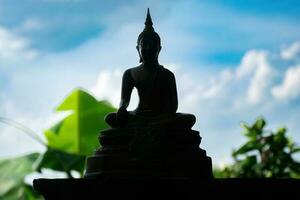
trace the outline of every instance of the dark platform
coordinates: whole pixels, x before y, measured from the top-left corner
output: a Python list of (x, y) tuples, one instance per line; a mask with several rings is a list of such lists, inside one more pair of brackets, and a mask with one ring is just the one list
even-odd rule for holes
[(300, 196), (300, 180), (290, 179), (212, 179), (208, 180), (176, 179), (162, 179), (141, 178), (119, 179), (107, 178), (103, 177), (99, 179), (37, 179), (33, 181), (34, 189), (42, 194), (47, 199), (53, 199), (57, 200), (62, 199), (144, 199), (179, 199), (183, 200), (190, 199), (254, 199), (256, 200), (277, 198), (286, 199), (298, 199)]
[(201, 138), (198, 131), (187, 129), (176, 129), (168, 127), (156, 126), (152, 125), (146, 129), (144, 126), (129, 128), (114, 128), (101, 131), (99, 138), (102, 147), (95, 152), (94, 155), (88, 157), (87, 160), (85, 178), (95, 178), (102, 175), (117, 177), (144, 177), (159, 178), (163, 177), (167, 178), (179, 178), (183, 177), (187, 178), (208, 179), (213, 178), (212, 171), (212, 163), (211, 158), (206, 155), (206, 151), (200, 148)]

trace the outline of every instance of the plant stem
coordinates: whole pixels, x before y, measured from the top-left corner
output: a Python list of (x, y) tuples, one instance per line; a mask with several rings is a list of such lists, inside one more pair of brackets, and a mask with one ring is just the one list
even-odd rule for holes
[(31, 129), (20, 123), (8, 118), (0, 117), (0, 122), (4, 123), (5, 124), (9, 125), (22, 131), (30, 137), (34, 139), (34, 140), (47, 147), (47, 144), (38, 136), (36, 132), (35, 132)]

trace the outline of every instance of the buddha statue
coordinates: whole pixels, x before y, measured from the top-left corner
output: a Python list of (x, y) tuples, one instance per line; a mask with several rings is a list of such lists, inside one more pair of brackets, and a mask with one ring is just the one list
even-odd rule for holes
[[(150, 14), (148, 8), (144, 31), (139, 36), (137, 42), (137, 48), (140, 58), (140, 65), (136, 67), (128, 69), (124, 72), (122, 80), (121, 99), (119, 110), (115, 113), (111, 113), (106, 116), (105, 121), (112, 127), (101, 131), (99, 138), (100, 146), (93, 155), (87, 158), (85, 177), (90, 178), (101, 177), (105, 176), (112, 177), (135, 177), (144, 178), (163, 177), (174, 178), (178, 177), (195, 178), (212, 178), (212, 169), (211, 158), (206, 155), (206, 151), (200, 148), (201, 138), (199, 132), (191, 129), (196, 119), (194, 115), (190, 114), (176, 113), (178, 105), (178, 101), (175, 76), (172, 72), (158, 63), (158, 56), (161, 49), (161, 43), (159, 35), (154, 31)], [(138, 90), (139, 102), (137, 108), (133, 111), (127, 111), (131, 96), (132, 91), (134, 87)]]
[[(194, 124), (196, 120), (195, 116), (190, 114), (176, 113), (178, 105), (178, 101), (175, 77), (173, 73), (158, 63), (158, 58), (161, 48), (161, 42), (160, 37), (154, 30), (152, 21), (148, 8), (144, 29), (140, 34), (138, 38), (136, 47), (140, 58), (140, 65), (126, 70), (123, 74), (121, 92), (121, 101), (117, 113), (110, 113), (105, 119), (108, 124), (113, 127), (118, 127), (134, 125), (147, 121), (148, 122), (152, 122), (151, 124), (170, 126), (176, 128), (184, 127), (185, 128), (191, 128)], [(139, 98), (139, 103), (137, 107), (134, 111), (127, 111), (131, 96), (132, 91), (134, 87), (137, 89)]]

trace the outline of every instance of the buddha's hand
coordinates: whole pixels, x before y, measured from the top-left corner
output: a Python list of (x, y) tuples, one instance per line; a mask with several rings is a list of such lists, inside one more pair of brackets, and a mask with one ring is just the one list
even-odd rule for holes
[(128, 116), (128, 112), (124, 107), (123, 109), (122, 107), (118, 109), (117, 114), (117, 119), (119, 122), (123, 122), (126, 121), (126, 120)]

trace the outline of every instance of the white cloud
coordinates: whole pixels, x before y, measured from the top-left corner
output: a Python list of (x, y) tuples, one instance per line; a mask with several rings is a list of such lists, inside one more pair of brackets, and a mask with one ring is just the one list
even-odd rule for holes
[(202, 93), (202, 98), (209, 99), (217, 98), (224, 94), (224, 91), (229, 82), (232, 80), (233, 76), (233, 74), (231, 70), (229, 69), (225, 69), (218, 74), (217, 77), (214, 77), (209, 85)]
[[(138, 60), (137, 54), (135, 49), (136, 37), (143, 28), (144, 17), (140, 17), (144, 9), (144, 5), (140, 4), (137, 9), (129, 5), (125, 10), (111, 13), (112, 18), (105, 23), (105, 30), (100, 35), (69, 51), (55, 53), (43, 56), (37, 63), (33, 62), (27, 75), (23, 70), (16, 73), (18, 78), (10, 88), (15, 93), (21, 93), (24, 98), (19, 98), (22, 104), (29, 103), (28, 112), (35, 112), (30, 108), (52, 109), (53, 99), (58, 99), (73, 87), (80, 86), (89, 88), (100, 99), (107, 99), (117, 107), (120, 100), (121, 77), (125, 68), (135, 65)], [(174, 71), (176, 76), (179, 95), (179, 111), (194, 113), (199, 120), (196, 129), (200, 129), (204, 144), (216, 163), (224, 153), (230, 155), (230, 148), (234, 145), (240, 144), (238, 140), (238, 120), (251, 120), (258, 115), (264, 114), (262, 108), (268, 102), (264, 96), (269, 91), (272, 68), (269, 59), (268, 54), (264, 51), (251, 50), (246, 53), (239, 67), (232, 69), (223, 69), (216, 73), (212, 71), (191, 73), (176, 67)], [(186, 67), (195, 64), (189, 56), (202, 51), (213, 51), (217, 48), (216, 43), (199, 36), (198, 32), (194, 33), (187, 28), (197, 26), (193, 20), (187, 20), (193, 24), (186, 24), (185, 12), (168, 8), (168, 12), (164, 12), (159, 22), (155, 18), (160, 18), (153, 12), (154, 27), (162, 37), (163, 47), (161, 56), (162, 60)], [(18, 45), (13, 48), (6, 44), (6, 49), (10, 49), (10, 60), (14, 60), (18, 57), (24, 58), (24, 54), (31, 50), (29, 41), (12, 33), (8, 39), (10, 32), (2, 28), (2, 40), (4, 30), (7, 41), (18, 41)], [(42, 129), (35, 126), (46, 127), (47, 116), (39, 113), (39, 117), (30, 116), (21, 112), (20, 116), (11, 116), (38, 131)], [(231, 111), (235, 100), (243, 104), (243, 112), (239, 110)], [(23, 26), (29, 28), (39, 28), (38, 22), (26, 21)], [(6, 108), (18, 110), (22, 105), (12, 105), (8, 103)], [(132, 96), (133, 108), (137, 101), (136, 90)], [(274, 39), (267, 34), (265, 38), (255, 37), (259, 42), (265, 39)], [(1, 151), (6, 148), (12, 153), (13, 145), (5, 147), (1, 146)], [(32, 148), (31, 140), (24, 148), (20, 145), (20, 149)], [(256, 103), (257, 109), (251, 107), (246, 103)], [(182, 15), (182, 23), (178, 23), (178, 15)], [(263, 28), (269, 31), (264, 25), (268, 24), (263, 20)], [(36, 121), (40, 125), (33, 125), (31, 121)], [(198, 20), (205, 23), (212, 24), (206, 20)], [(240, 24), (236, 24), (235, 28), (240, 30)], [(278, 112), (279, 108), (275, 108), (272, 114)], [(227, 23), (217, 20), (222, 26)], [(6, 135), (12, 134), (13, 130), (9, 130)], [(18, 139), (12, 138), (11, 144)], [(0, 59), (2, 51), (0, 47)], [(245, 27), (252, 30), (250, 26)], [(99, 73), (98, 78), (94, 77)], [(233, 43), (229, 43), (231, 48)], [(245, 102), (246, 97), (249, 101)]]
[(283, 100), (287, 100), (295, 98), (299, 96), (300, 96), (300, 65), (297, 66), (288, 68), (286, 72), (285, 73), (284, 78), (282, 84), (276, 86), (272, 88), (272, 94), (276, 99)]
[(296, 41), (298, 42), (295, 42), (286, 48), (282, 49), (281, 53), (281, 57), (286, 60), (290, 60), (295, 58), (300, 55), (300, 41)]
[[(0, 131), (1, 129), (0, 135), (1, 139), (0, 144), (0, 158), (4, 157), (15, 156), (22, 154), (25, 154), (31, 152), (43, 152), (45, 149), (45, 147), (35, 140), (30, 136), (26, 134), (22, 131), (13, 127), (7, 125), (0, 122)], [(27, 123), (28, 121), (32, 123), (33, 121), (26, 119)], [(32, 127), (28, 123), (27, 127)]]
[[(193, 79), (189, 73), (183, 73), (179, 65), (173, 64), (164, 64), (165, 68), (172, 70), (176, 77), (177, 87), (180, 104), (179, 105), (179, 110), (186, 111), (192, 111), (197, 105), (199, 99), (202, 95), (202, 92), (197, 92), (203, 90), (203, 86), (199, 86), (199, 83)], [(122, 75), (125, 69), (120, 69), (118, 68), (113, 70), (105, 70), (100, 72), (97, 79), (95, 84), (91, 87), (90, 87), (89, 91), (99, 99), (105, 99), (109, 101), (113, 105), (117, 108), (119, 107), (120, 99), (121, 95)], [(138, 103), (138, 95), (136, 89), (134, 89), (131, 96), (130, 104), (127, 110), (131, 110), (135, 109)], [(214, 87), (213, 85), (210, 87)]]
[[(199, 86), (199, 82), (197, 80), (193, 81), (189, 80), (190, 86), (189, 94), (185, 94), (188, 105), (193, 101), (192, 106), (196, 105), (200, 99), (209, 99), (213, 100), (221, 98), (224, 100), (236, 97), (230, 101), (240, 101), (255, 105), (256, 104), (262, 102), (268, 95), (270, 87), (274, 77), (274, 70), (271, 65), (267, 52), (262, 50), (248, 50), (243, 57), (239, 66), (235, 69), (225, 68), (205, 82), (209, 82)], [(185, 75), (189, 79), (192, 77)], [(185, 82), (181, 83), (185, 85)]]
[(247, 101), (251, 104), (256, 104), (261, 102), (268, 92), (268, 90), (272, 81), (273, 75), (274, 75), (273, 70), (269, 62), (268, 57), (268, 52), (264, 51), (251, 50), (246, 53), (242, 60), (241, 64), (238, 68), (236, 72), (237, 79), (241, 80), (241, 79), (246, 77), (250, 77), (250, 82), (247, 91)]
[(210, 78), (206, 77), (206, 81), (201, 85), (197, 79), (191, 80), (194, 77), (186, 73), (181, 77), (186, 80), (181, 82), (182, 86), (187, 84), (190, 86), (182, 88), (185, 91), (184, 96), (187, 105), (195, 106), (201, 100), (214, 100), (222, 98), (225, 102), (233, 97), (232, 102), (237, 101), (255, 105), (260, 103), (268, 97), (274, 78), (275, 69), (271, 66), (268, 52), (261, 50), (248, 50), (243, 57), (239, 66), (235, 69), (226, 68), (222, 70), (215, 75), (210, 76)]
[(106, 99), (116, 107), (118, 107), (120, 100), (121, 87), (122, 73), (120, 69), (116, 69), (112, 71), (103, 71), (99, 73), (96, 84), (89, 90), (99, 99)]
[[(109, 101), (114, 106), (118, 109), (120, 101), (121, 95), (121, 83), (123, 72), (122, 70), (117, 68), (111, 71), (106, 70), (99, 73), (97, 80), (95, 85), (90, 88), (89, 91), (99, 99), (104, 99)], [(131, 96), (130, 104), (128, 108), (128, 110), (132, 110), (136, 108), (138, 102), (138, 98), (136, 90), (134, 89)]]
[[(6, 123), (1, 122), (2, 120), (0, 118), (0, 138), (1, 136), (0, 145), (0, 157), (17, 156), (15, 155), (25, 154), (29, 152), (41, 152), (45, 151), (46, 147), (30, 135), (21, 130)], [(69, 113), (67, 112), (53, 113), (47, 116), (33, 116), (29, 114), (15, 112), (13, 115), (5, 115), (5, 118), (12, 119), (16, 122), (33, 131), (39, 139), (45, 143), (46, 140), (44, 136), (44, 131), (52, 126), (59, 121), (66, 117)]]
[[(44, 136), (44, 131), (49, 128), (62, 119), (69, 115), (69, 112), (64, 112), (45, 114), (40, 113), (36, 114), (28, 112), (21, 112), (18, 108), (20, 107), (15, 102), (15, 101), (3, 95), (1, 100), (0, 109), (1, 110), (0, 119), (0, 158), (3, 157), (14, 156), (31, 152), (42, 152), (47, 148), (34, 138), (38, 137), (44, 144), (46, 140)], [(20, 124), (28, 130), (34, 132), (35, 136), (29, 134), (20, 129)]]
[[(184, 112), (192, 112), (197, 105), (200, 99), (212, 99), (221, 95), (222, 91), (226, 84), (231, 78), (232, 74), (230, 70), (225, 70), (220, 73), (217, 77), (213, 77), (207, 88), (203, 87), (198, 81), (193, 78), (191, 74), (182, 71), (181, 66), (174, 64), (164, 64), (164, 67), (171, 70), (175, 74), (176, 78), (178, 94), (179, 101), (180, 101), (178, 110)], [(99, 99), (105, 99), (112, 103), (116, 107), (118, 108), (120, 102), (121, 92), (121, 86), (122, 74), (125, 69), (120, 69), (119, 68), (112, 70), (105, 70), (100, 72), (97, 79), (96, 83), (88, 90)], [(134, 89), (131, 96), (130, 104), (127, 110), (131, 110), (135, 109), (138, 103), (138, 95), (136, 89)]]
[(18, 62), (24, 60), (30, 60), (35, 59), (38, 53), (36, 50), (30, 48), (30, 43), (27, 39), (20, 36), (16, 35), (10, 31), (0, 26), (0, 58), (1, 62)]
[(251, 50), (247, 52), (246, 52), (241, 61), (241, 63), (239, 67), (238, 67), (236, 71), (236, 75), (238, 79), (241, 79), (252, 74), (255, 70), (257, 66), (257, 60), (256, 62), (257, 52), (255, 50)]

